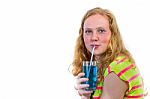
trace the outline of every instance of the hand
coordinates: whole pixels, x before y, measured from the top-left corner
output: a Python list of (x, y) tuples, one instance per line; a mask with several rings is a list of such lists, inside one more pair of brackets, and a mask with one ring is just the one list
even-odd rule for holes
[(89, 99), (91, 95), (91, 93), (94, 91), (87, 91), (84, 89), (89, 87), (89, 84), (82, 84), (82, 82), (88, 81), (88, 78), (81, 78), (86, 74), (82, 73), (80, 73), (77, 75), (76, 82), (75, 89), (79, 91), (78, 92), (82, 99)]

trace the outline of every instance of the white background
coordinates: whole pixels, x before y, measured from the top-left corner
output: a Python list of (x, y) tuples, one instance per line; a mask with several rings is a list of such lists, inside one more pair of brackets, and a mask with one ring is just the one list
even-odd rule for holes
[[(150, 49), (149, 45), (150, 39), (149, 40), (150, 29), (149, 25), (150, 23), (149, 0), (121, 0), (123, 1), (109, 0), (47, 0), (1, 0), (0, 3), (0, 99), (52, 99), (52, 97), (56, 99), (80, 99), (73, 87), (75, 82), (75, 80), (71, 73), (67, 70), (72, 61), (75, 43), (76, 38), (77, 38), (81, 20), (86, 11), (92, 8), (96, 7), (100, 7), (108, 9), (112, 11), (116, 17), (120, 30), (126, 46), (133, 55), (139, 67), (145, 82), (145, 86), (149, 92), (150, 90), (150, 80), (148, 76), (150, 73), (149, 71), (150, 67), (149, 63)], [(149, 94), (146, 99), (150, 98)]]

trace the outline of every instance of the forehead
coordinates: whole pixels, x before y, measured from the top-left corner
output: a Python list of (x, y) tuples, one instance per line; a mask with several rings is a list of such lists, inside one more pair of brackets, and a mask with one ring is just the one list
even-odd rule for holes
[(107, 17), (99, 14), (95, 14), (97, 15), (93, 15), (89, 17), (85, 20), (84, 25), (83, 27), (86, 28), (91, 28), (104, 27), (109, 27), (109, 22)]

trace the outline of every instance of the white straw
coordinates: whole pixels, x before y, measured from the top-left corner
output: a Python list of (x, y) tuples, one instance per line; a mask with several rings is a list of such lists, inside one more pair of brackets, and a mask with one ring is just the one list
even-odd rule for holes
[(90, 61), (90, 67), (92, 64), (93, 56), (95, 48), (95, 45), (92, 50), (92, 53)]
[(92, 50), (92, 53), (90, 61), (90, 65), (89, 69), (87, 73), (87, 79), (89, 76), (92, 64), (93, 54), (94, 54), (95, 46), (94, 46)]

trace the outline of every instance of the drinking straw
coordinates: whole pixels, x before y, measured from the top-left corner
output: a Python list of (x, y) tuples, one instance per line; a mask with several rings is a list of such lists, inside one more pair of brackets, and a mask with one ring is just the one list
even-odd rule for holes
[(93, 56), (95, 48), (95, 46), (93, 46), (92, 53), (90, 61), (90, 67), (92, 64)]
[(94, 50), (95, 50), (95, 46), (93, 46), (92, 53), (90, 61), (89, 71), (87, 73), (87, 79), (89, 76), (91, 67), (93, 58)]

